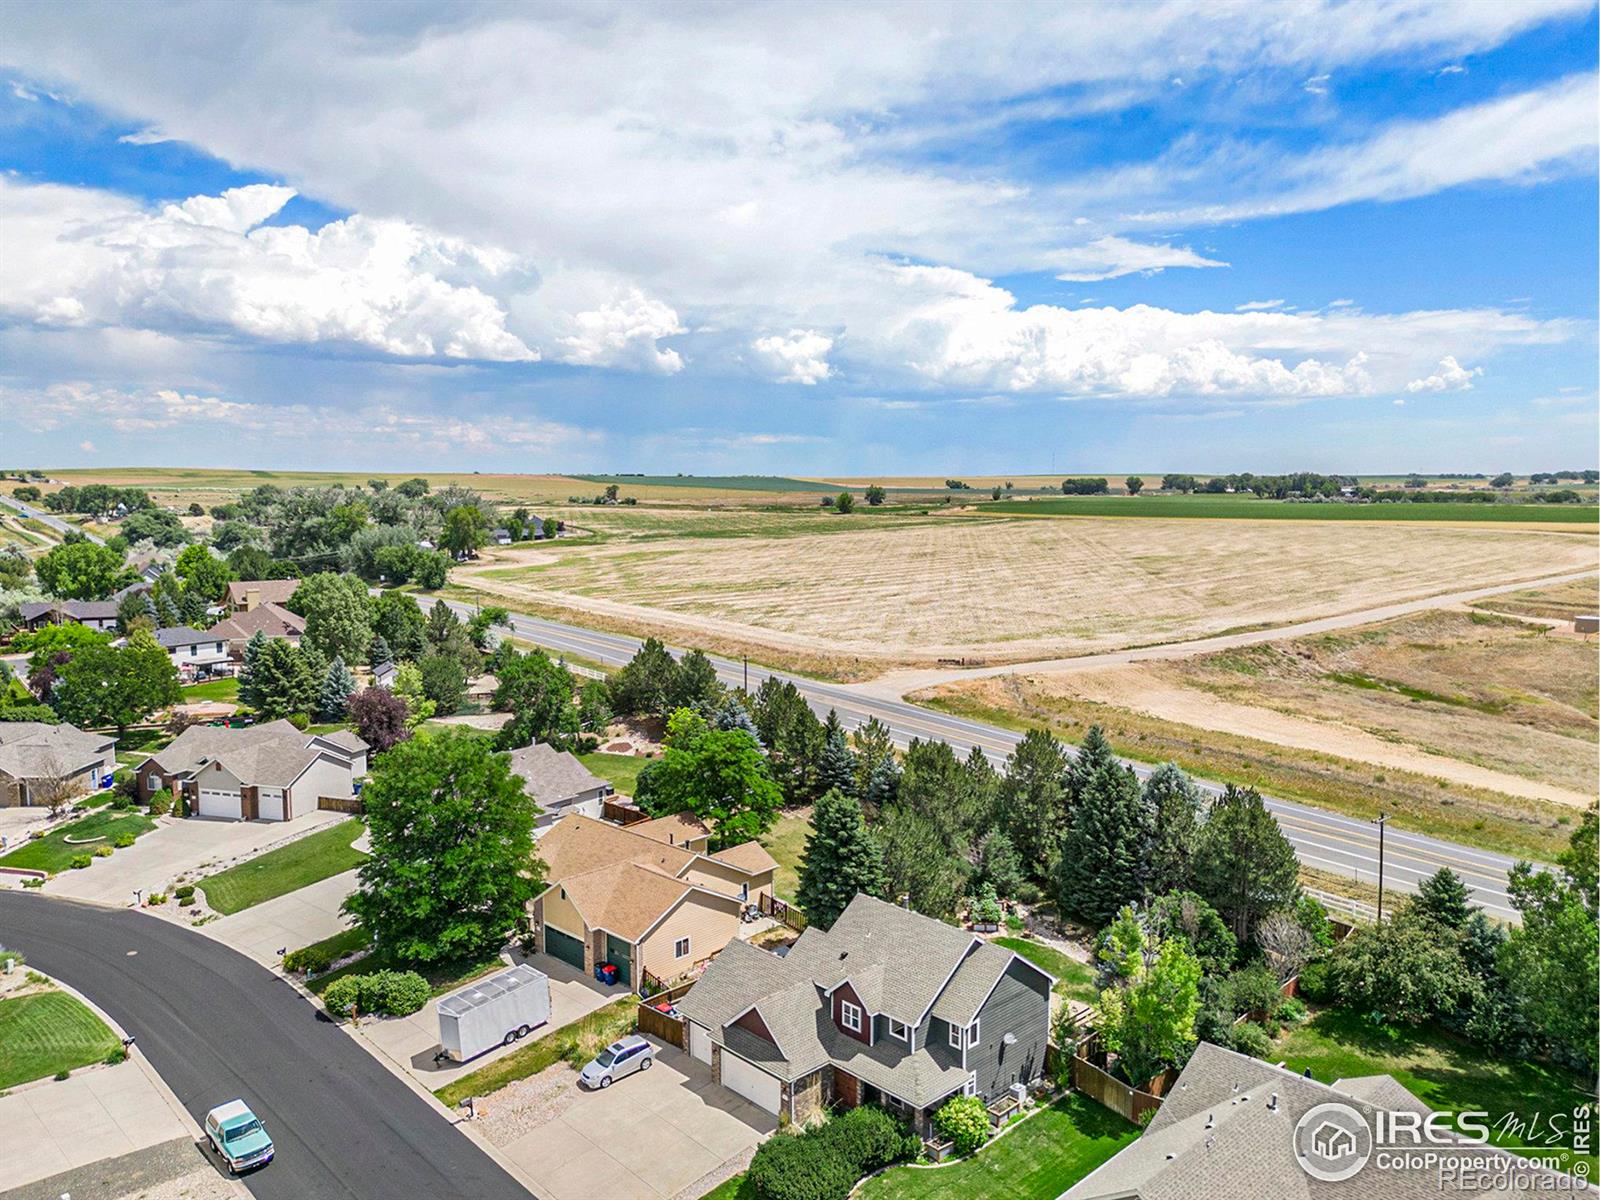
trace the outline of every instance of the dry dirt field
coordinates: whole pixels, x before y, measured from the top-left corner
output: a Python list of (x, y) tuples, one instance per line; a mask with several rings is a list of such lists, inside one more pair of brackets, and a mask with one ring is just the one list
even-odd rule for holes
[(1016, 662), (1176, 640), (1375, 607), (1392, 601), (1584, 569), (1597, 562), (1594, 534), (1460, 526), (1231, 521), (1074, 519), (1070, 521), (1005, 520), (949, 514), (926, 517), (780, 518), (738, 513), (729, 520), (782, 523), (719, 537), (715, 523), (675, 537), (671, 528), (497, 555), (456, 574), (457, 582), (503, 598), (678, 631), (677, 635), (885, 666), (957, 658)]

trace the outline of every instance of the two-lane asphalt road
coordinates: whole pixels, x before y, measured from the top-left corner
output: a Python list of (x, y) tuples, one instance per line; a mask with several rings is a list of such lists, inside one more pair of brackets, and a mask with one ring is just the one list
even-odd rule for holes
[[(913, 738), (945, 740), (962, 755), (978, 745), (998, 766), (1022, 738), (1016, 731), (925, 708), (903, 700), (871, 695), (859, 689), (782, 674), (732, 660), (710, 656), (721, 681), (730, 686), (758, 687), (771, 674), (792, 681), (819, 715), (836, 708), (845, 727), (853, 729), (874, 716), (889, 727), (897, 744), (903, 747)], [(1513, 858), (1391, 828), (1385, 837), (1384, 886), (1410, 892), (1443, 865), (1456, 870), (1473, 891), (1474, 899), (1493, 917), (1516, 920), (1505, 890)], [(1378, 874), (1378, 829), (1369, 822), (1270, 797), (1266, 801), (1304, 864), (1375, 885)], [(512, 614), (512, 634), (550, 649), (618, 667), (634, 655), (641, 641), (631, 636), (600, 632), (524, 614)], [(1198, 786), (1215, 795), (1221, 786), (1197, 779)], [(471, 614), (473, 606), (451, 603), (460, 614)], [(1129, 762), (1143, 778), (1151, 768)]]
[(150, 916), (13, 891), (0, 891), (0, 942), (25, 954), (29, 963), (84, 992), (124, 1027), (198, 1124), (213, 1105), (242, 1096), (263, 1120), (277, 1147), (273, 1163), (243, 1178), (251, 1193), (266, 1200), (449, 1200), (527, 1200), (530, 1193), (334, 1024), (318, 1019), (317, 1010), (284, 981), (220, 943)]
[(0, 504), (12, 509), (22, 516), (32, 518), (63, 534), (74, 532), (83, 534), (88, 540), (103, 545), (103, 539), (42, 510), (8, 496), (0, 495)]

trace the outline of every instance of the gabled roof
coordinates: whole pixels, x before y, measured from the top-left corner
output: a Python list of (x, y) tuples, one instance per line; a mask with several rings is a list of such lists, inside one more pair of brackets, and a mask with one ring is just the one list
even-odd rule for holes
[(653, 840), (681, 846), (690, 841), (709, 837), (709, 827), (691, 813), (681, 812), (624, 826), (628, 832), (647, 837)]
[(264, 742), (280, 739), (290, 740), (303, 747), (307, 740), (307, 735), (298, 730), (289, 721), (280, 719), (265, 724), (236, 728), (195, 725), (186, 729), (166, 747), (154, 753), (146, 762), (154, 761), (164, 775), (179, 775), (192, 773), (196, 768), (230, 750), (235, 751)]
[(1027, 963), (1012, 951), (990, 942), (983, 942), (963, 960), (932, 1007), (932, 1016), (949, 1023), (965, 1027), (973, 1021), (1013, 959)]
[(0, 774), (13, 778), (42, 778), (77, 774), (86, 767), (103, 761), (106, 751), (116, 744), (110, 736), (88, 733), (68, 723), (54, 724), (38, 722), (0, 722)]
[(752, 875), (777, 869), (777, 862), (760, 843), (754, 840), (711, 853), (711, 858)]
[(574, 812), (559, 821), (539, 839), (538, 853), (547, 865), (547, 879), (558, 881), (603, 867), (629, 862), (651, 867), (675, 879), (695, 857), (691, 852), (630, 833), (624, 829)]
[(313, 735), (312, 741), (330, 745), (351, 755), (359, 754), (370, 749), (370, 745), (351, 730), (339, 729), (326, 733)]
[(736, 899), (701, 889), (650, 867), (630, 862), (623, 862), (567, 877), (552, 885), (564, 890), (590, 929), (604, 929), (631, 942), (636, 942), (654, 927), (684, 896), (697, 891), (733, 906), (739, 904)]
[(259, 630), (269, 637), (297, 636), (304, 633), (305, 619), (276, 603), (266, 602), (249, 611), (232, 614), (213, 626), (209, 632), (217, 637), (232, 640), (246, 640)]
[(297, 579), (289, 580), (269, 580), (235, 581), (228, 583), (225, 597), (228, 604), (232, 606), (245, 603), (249, 591), (256, 591), (260, 602), (264, 603), (285, 604), (299, 587), (301, 581)]
[(511, 752), (511, 771), (524, 780), (527, 793), (542, 807), (551, 807), (586, 792), (606, 787), (605, 781), (589, 772), (572, 754), (557, 750), (545, 743), (536, 743)]
[(193, 645), (212, 643), (225, 640), (222, 635), (213, 632), (203, 632), (187, 626), (179, 626), (155, 630), (155, 640), (164, 648), (170, 649)]
[(19, 614), (22, 620), (31, 621), (41, 616), (58, 613), (64, 618), (76, 621), (91, 620), (112, 620), (118, 616), (119, 604), (114, 600), (101, 601), (87, 600), (54, 600), (42, 602), (29, 602), (19, 605)]
[(294, 783), (321, 755), (318, 750), (305, 744), (303, 740), (280, 738), (251, 745), (226, 748), (213, 760), (246, 786), (286, 787)]

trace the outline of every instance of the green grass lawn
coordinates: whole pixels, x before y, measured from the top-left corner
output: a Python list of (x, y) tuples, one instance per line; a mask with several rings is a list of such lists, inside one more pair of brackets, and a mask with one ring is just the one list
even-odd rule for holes
[(237, 702), (240, 682), (236, 677), (226, 677), (184, 687), (182, 691), (184, 703), (192, 703), (202, 701)]
[(1583, 504), (1569, 505), (1437, 502), (1360, 504), (1287, 502), (1246, 496), (1171, 496), (1107, 497), (1060, 497), (1049, 499), (988, 502), (977, 505), (978, 512), (996, 515), (1197, 518), (1348, 520), (1384, 521), (1523, 522), (1594, 524), (1597, 518), (1595, 506)]
[[(366, 955), (339, 968), (308, 980), (305, 987), (319, 997), (334, 980), (350, 975), (371, 973), (382, 970), (415, 971), (429, 984), (431, 996), (437, 997), (482, 976), (506, 968), (498, 954), (487, 954), (480, 958), (449, 960), (431, 964), (418, 964), (391, 957), (376, 949), (372, 954)], [(347, 932), (336, 937), (346, 937), (351, 931)]]
[(782, 815), (766, 835), (759, 839), (778, 864), (774, 877), (774, 891), (778, 897), (792, 903), (795, 899), (798, 883), (798, 870), (812, 826), (808, 817)]
[(326, 951), (335, 960), (372, 946), (371, 934), (362, 926), (355, 925), (329, 937), (299, 948), (302, 951)]
[(596, 752), (577, 756), (581, 764), (593, 774), (611, 783), (618, 793), (630, 797), (634, 795), (639, 774), (653, 759), (640, 756)]
[[(1575, 1106), (1594, 1101), (1593, 1095), (1585, 1096), (1572, 1077), (1552, 1067), (1534, 1062), (1495, 1057), (1488, 1051), (1432, 1029), (1381, 1029), (1342, 1011), (1330, 1010), (1287, 1032), (1274, 1046), (1271, 1058), (1283, 1060), (1290, 1071), (1301, 1072), (1307, 1069), (1321, 1082), (1377, 1074), (1389, 1074), (1436, 1112), (1487, 1111), (1490, 1125), (1508, 1112), (1530, 1121), (1533, 1114), (1571, 1113)], [(1523, 1140), (1497, 1132), (1490, 1140), (1511, 1150), (1528, 1145)], [(1600, 1166), (1600, 1157), (1585, 1155), (1591, 1178)], [(1543, 1144), (1529, 1148), (1539, 1153), (1554, 1152)]]
[(79, 1000), (63, 992), (53, 990), (0, 1000), (0, 1090), (100, 1061), (121, 1045), (115, 1034)]
[(1094, 1003), (1099, 997), (1094, 985), (1094, 969), (1087, 964), (1071, 958), (1053, 947), (1026, 938), (1006, 936), (991, 939), (997, 944), (1015, 952), (1056, 977), (1057, 982), (1053, 990), (1062, 997), (1088, 1003)]
[[(119, 834), (130, 833), (137, 837), (155, 828), (155, 822), (142, 811), (120, 811), (104, 808), (82, 818), (56, 828), (42, 838), (33, 840), (0, 858), (0, 865), (44, 871), (54, 873), (67, 869), (71, 859), (81, 854), (91, 854), (97, 846), (110, 844)], [(66, 842), (68, 836), (78, 839), (97, 837), (105, 839), (85, 844), (73, 845)]]
[(894, 1168), (865, 1183), (858, 1194), (861, 1200), (1052, 1200), (1139, 1136), (1137, 1128), (1083, 1095), (1073, 1093), (1032, 1116), (991, 1145), (970, 1158), (950, 1166), (927, 1170), (904, 1166)]
[(484, 1097), (515, 1081), (532, 1076), (562, 1060), (579, 1070), (602, 1049), (617, 1038), (633, 1031), (636, 1023), (637, 1000), (625, 998), (614, 1002), (538, 1039), (436, 1091), (435, 1095), (445, 1104), (452, 1107), (467, 1096)]
[(351, 818), (204, 879), (197, 885), (204, 892), (208, 905), (219, 913), (230, 914), (293, 891), (358, 866), (367, 856), (351, 847), (363, 830), (362, 821)]

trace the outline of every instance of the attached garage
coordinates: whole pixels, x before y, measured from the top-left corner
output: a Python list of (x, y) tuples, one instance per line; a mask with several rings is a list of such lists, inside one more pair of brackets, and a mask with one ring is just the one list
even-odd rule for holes
[(580, 971), (584, 970), (584, 949), (583, 940), (547, 924), (544, 931), (546, 952)]
[(259, 789), (258, 799), (259, 811), (259, 818), (267, 820), (284, 820), (288, 817), (285, 812), (284, 793), (283, 789), (275, 789), (263, 787)]
[(738, 1094), (765, 1111), (774, 1114), (778, 1114), (781, 1103), (781, 1084), (777, 1078), (734, 1055), (724, 1048), (721, 1054), (721, 1085)]
[(712, 1044), (709, 1031), (702, 1026), (689, 1022), (689, 1049), (692, 1057), (701, 1062), (709, 1064), (711, 1060), (711, 1052)]
[(198, 812), (199, 816), (238, 819), (242, 818), (242, 797), (239, 791), (220, 790), (202, 787), (198, 793)]

